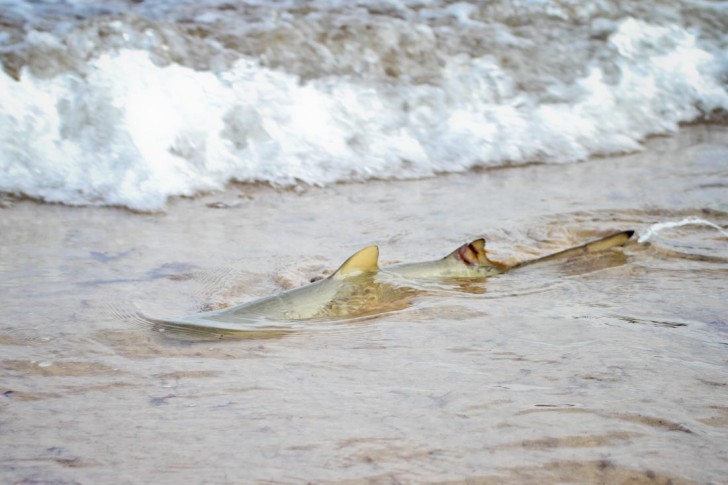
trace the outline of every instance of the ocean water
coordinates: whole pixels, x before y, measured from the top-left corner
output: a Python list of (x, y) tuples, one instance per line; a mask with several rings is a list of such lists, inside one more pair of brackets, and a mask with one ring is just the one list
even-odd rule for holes
[(212, 0), (202, 1), (25, 2), (4, 0), (0, 5), (0, 191), (46, 201), (77, 205), (117, 205), (140, 211), (163, 211), (170, 197), (223, 189), (231, 181), (263, 183), (283, 187), (302, 187), (374, 179), (411, 179), (483, 167), (574, 162), (594, 156), (638, 151), (647, 136), (675, 133), (680, 123), (724, 119), (728, 104), (726, 81), (728, 73), (728, 7), (722, 2), (689, 1), (625, 2), (604, 0), (592, 2), (525, 0), (480, 2), (410, 1), (225, 2)]
[[(7, 197), (0, 206), (0, 482), (5, 483), (464, 483), (622, 483), (661, 484), (724, 483), (728, 464), (728, 310), (726, 295), (728, 276), (728, 128), (701, 124), (647, 141), (643, 152), (570, 164), (546, 164), (454, 174), (409, 181), (379, 180), (294, 190), (233, 184), (226, 191), (170, 200), (165, 213), (136, 213), (123, 208), (75, 207)], [(441, 258), (466, 241), (485, 236), (491, 259), (511, 263), (528, 260), (627, 228), (638, 232), (624, 249), (556, 264), (526, 267), (470, 285), (442, 287), (413, 299), (408, 306), (355, 321), (314, 323), (246, 340), (179, 339), (136, 324), (135, 313), (170, 318), (249, 301), (301, 285), (335, 268), (359, 248), (378, 243), (381, 266)]]
[[(727, 4), (709, 1), (391, 1), (27, 1), (0, 2), (0, 483), (477, 483), (490, 484), (555, 483), (724, 483), (728, 468), (728, 251)], [(629, 228), (638, 234), (622, 249), (548, 265), (526, 267), (473, 284), (436, 283), (401, 306), (354, 321), (315, 322), (241, 340), (182, 339), (138, 325), (137, 313), (165, 319), (235, 305), (306, 284), (336, 268), (356, 250), (377, 243), (382, 265), (438, 259), (472, 238), (485, 237), (490, 258), (511, 265)]]

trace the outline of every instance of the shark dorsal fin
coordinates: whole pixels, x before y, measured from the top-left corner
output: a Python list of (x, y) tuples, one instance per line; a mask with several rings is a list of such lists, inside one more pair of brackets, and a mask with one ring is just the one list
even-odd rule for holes
[(461, 261), (468, 265), (480, 267), (485, 266), (491, 266), (500, 267), (504, 266), (500, 263), (492, 261), (488, 258), (485, 248), (486, 239), (480, 238), (461, 246), (443, 259), (453, 259)]
[(355, 276), (362, 273), (371, 272), (376, 272), (378, 269), (378, 259), (379, 251), (377, 246), (368, 246), (349, 257), (331, 277), (334, 279), (344, 279), (351, 276)]

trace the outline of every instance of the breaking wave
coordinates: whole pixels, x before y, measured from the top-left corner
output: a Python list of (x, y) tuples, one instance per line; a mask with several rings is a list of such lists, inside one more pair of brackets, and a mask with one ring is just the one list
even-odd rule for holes
[(402, 179), (531, 162), (560, 163), (583, 160), (590, 156), (639, 150), (645, 136), (675, 132), (681, 123), (721, 116), (728, 110), (726, 36), (714, 20), (719, 6), (695, 3), (676, 12), (669, 2), (655, 2), (649, 11), (623, 12), (611, 3), (529, 1), (450, 4), (446, 2), (314, 2), (305, 10), (293, 2), (232, 4), (210, 1), (196, 4), (112, 2), (105, 10), (72, 3), (53, 7), (14, 1), (2, 21), (15, 27), (0, 36), (0, 191), (66, 204), (117, 205), (143, 211), (163, 209), (169, 197), (221, 189), (231, 181), (270, 183), (275, 186), (318, 185), (375, 178)]

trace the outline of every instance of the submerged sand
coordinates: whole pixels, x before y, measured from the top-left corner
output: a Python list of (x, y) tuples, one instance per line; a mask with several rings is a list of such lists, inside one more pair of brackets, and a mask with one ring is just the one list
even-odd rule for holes
[(197, 198), (172, 200), (166, 213), (140, 214), (118, 209), (50, 205), (6, 198), (0, 211), (0, 480), (4, 483), (235, 483), (255, 481), (542, 483), (718, 483), (725, 480), (728, 463), (728, 331), (726, 294), (728, 239), (717, 229), (698, 223), (661, 231), (645, 243), (633, 242), (622, 251), (565, 265), (525, 268), (468, 289), (449, 288), (415, 300), (411, 307), (357, 322), (316, 325), (264, 339), (206, 342), (180, 341), (139, 326), (134, 312), (171, 317), (237, 303), (300, 285), (333, 268), (362, 246), (379, 244), (383, 262), (428, 260), (445, 255), (466, 240), (485, 235), (493, 257), (510, 263), (558, 250), (620, 229), (644, 231), (657, 222), (703, 219), (724, 228), (728, 225), (728, 128), (720, 126), (693, 126), (670, 138), (651, 139), (645, 152), (575, 164), (517, 167), (403, 182), (382, 181), (289, 191), (244, 185)]

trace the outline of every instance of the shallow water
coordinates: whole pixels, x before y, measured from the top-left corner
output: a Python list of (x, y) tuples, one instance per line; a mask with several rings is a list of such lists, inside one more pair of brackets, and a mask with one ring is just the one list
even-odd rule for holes
[(697, 218), (727, 228), (728, 129), (718, 126), (693, 126), (673, 137), (651, 140), (645, 153), (565, 165), (534, 165), (401, 182), (381, 181), (286, 192), (246, 184), (197, 198), (172, 200), (166, 214), (139, 214), (112, 208), (73, 208), (5, 198), (0, 213), (0, 475), (4, 483), (194, 483), (340, 481), (410, 482), (479, 479), (485, 483), (534, 482), (723, 482), (728, 468), (728, 339), (726, 292), (728, 238), (716, 228), (699, 224), (662, 229), (646, 241), (600, 257), (517, 270), (461, 292), (449, 287), (415, 300), (409, 308), (353, 322), (307, 326), (265, 339), (194, 342), (173, 339), (136, 325), (133, 312), (169, 317), (234, 304), (300, 285), (337, 266), (356, 250), (374, 242), (380, 246), (382, 264), (441, 258), (466, 240), (485, 235), (493, 258), (515, 263), (620, 230), (633, 228), (643, 235), (656, 223)]

